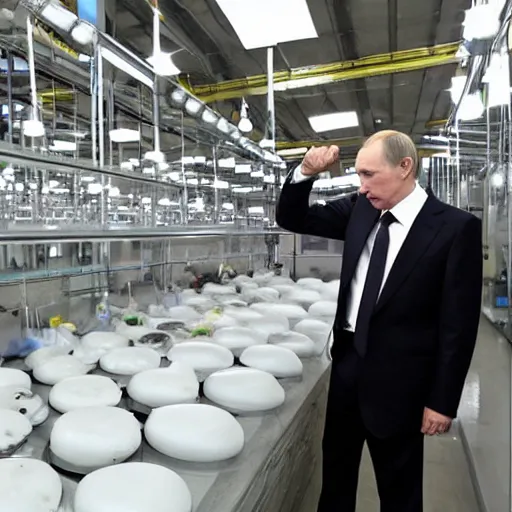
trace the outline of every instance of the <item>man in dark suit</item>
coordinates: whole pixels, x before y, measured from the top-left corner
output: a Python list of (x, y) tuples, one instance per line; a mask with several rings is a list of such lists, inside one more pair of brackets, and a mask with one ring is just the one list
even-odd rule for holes
[(393, 131), (382, 131), (369, 138), (357, 155), (356, 169), (361, 181), (360, 193), (322, 205), (309, 205), (309, 196), (315, 176), (329, 168), (338, 158), (338, 147), (313, 148), (306, 155), (301, 166), (290, 173), (283, 187), (277, 210), (277, 221), (280, 226), (295, 233), (326, 237), (345, 241), (332, 354), (333, 361), (323, 444), (323, 486), (318, 512), (355, 512), (359, 468), (364, 442), (368, 445), (375, 471), (382, 512), (422, 512), (423, 450), (424, 435), (442, 434), (448, 431), (456, 414), (475, 345), (481, 305), (482, 273), (481, 221), (473, 215), (443, 203), (425, 192), (416, 182), (419, 170), (419, 159), (414, 143), (407, 135)]

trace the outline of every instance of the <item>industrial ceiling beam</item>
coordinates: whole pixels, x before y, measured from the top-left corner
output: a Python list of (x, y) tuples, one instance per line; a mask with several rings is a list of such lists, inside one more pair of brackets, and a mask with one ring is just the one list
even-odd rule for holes
[[(459, 47), (459, 42), (369, 56), (357, 59), (276, 72), (274, 78), (277, 90), (285, 90), (322, 85), (363, 78), (419, 70), (442, 65), (455, 63), (459, 60), (456, 55)], [(252, 95), (263, 95), (267, 93), (267, 76), (262, 74), (236, 79), (228, 80), (214, 84), (194, 85), (182, 79), (182, 85), (203, 101), (207, 103), (232, 99)]]

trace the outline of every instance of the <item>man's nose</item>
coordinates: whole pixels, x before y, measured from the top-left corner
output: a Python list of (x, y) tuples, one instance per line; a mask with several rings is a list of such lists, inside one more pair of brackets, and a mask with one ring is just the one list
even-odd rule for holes
[(368, 193), (368, 189), (365, 183), (363, 182), (362, 181), (359, 189), (359, 193), (364, 195)]

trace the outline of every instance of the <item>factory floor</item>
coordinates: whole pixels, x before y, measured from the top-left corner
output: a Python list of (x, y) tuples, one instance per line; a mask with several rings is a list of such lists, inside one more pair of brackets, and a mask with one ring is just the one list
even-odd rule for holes
[[(453, 435), (445, 435), (426, 439), (424, 491), (424, 512), (480, 512), (478, 506), (468, 467), (466, 456), (460, 438)], [(370, 457), (366, 449), (365, 452), (360, 474), (357, 512), (379, 512), (379, 501)]]

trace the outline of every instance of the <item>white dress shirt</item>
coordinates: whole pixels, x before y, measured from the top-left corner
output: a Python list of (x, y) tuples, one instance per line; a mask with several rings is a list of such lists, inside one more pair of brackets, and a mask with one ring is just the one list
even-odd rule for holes
[[(410, 195), (405, 198), (390, 210), (398, 222), (392, 223), (389, 227), (390, 240), (381, 291), (399, 252), (417, 216), (427, 200), (428, 196), (424, 189), (418, 183)], [(362, 297), (371, 256), (379, 224), (377, 224), (368, 237), (359, 260), (352, 280), (347, 305), (347, 330), (351, 331), (355, 330), (358, 313)], [(291, 183), (297, 183), (310, 177), (302, 175), (300, 165), (294, 172)]]

